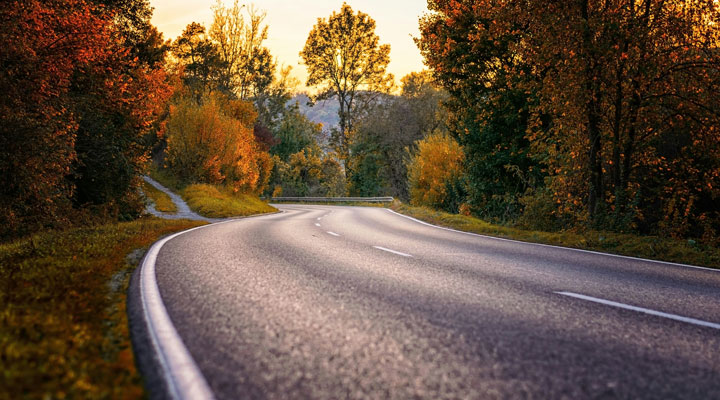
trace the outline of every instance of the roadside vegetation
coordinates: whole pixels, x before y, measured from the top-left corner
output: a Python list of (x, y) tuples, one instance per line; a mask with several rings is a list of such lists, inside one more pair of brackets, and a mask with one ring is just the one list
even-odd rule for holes
[(162, 236), (204, 224), (196, 221), (144, 218), (134, 221), (60, 231), (48, 231), (0, 245), (0, 368), (2, 375), (0, 399), (49, 398), (126, 399), (143, 397), (142, 381), (136, 370), (129, 338), (126, 310), (126, 292), (130, 276), (147, 248)]
[(145, 195), (147, 199), (153, 203), (156, 210), (165, 213), (177, 213), (177, 207), (170, 197), (168, 195), (147, 182), (143, 181), (142, 186), (142, 190)]
[(221, 188), (207, 184), (194, 184), (186, 187), (180, 192), (182, 196), (192, 210), (203, 216), (211, 218), (222, 218), (244, 216), (266, 213), (276, 212), (277, 209), (269, 205), (264, 201), (260, 199), (257, 195), (233, 192), (225, 188)]

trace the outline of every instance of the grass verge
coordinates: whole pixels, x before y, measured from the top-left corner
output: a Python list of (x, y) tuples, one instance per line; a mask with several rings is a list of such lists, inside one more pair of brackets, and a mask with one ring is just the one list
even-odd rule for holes
[(143, 181), (142, 190), (145, 195), (149, 200), (153, 202), (157, 211), (165, 213), (177, 213), (177, 207), (170, 197), (165, 193), (159, 190), (147, 182)]
[(0, 399), (28, 398), (119, 399), (144, 397), (142, 382), (135, 367), (129, 336), (126, 309), (126, 291), (130, 276), (145, 249), (161, 236), (203, 224), (196, 221), (145, 218), (131, 222), (111, 224), (96, 227), (46, 232), (0, 246), (0, 368), (1, 372)]
[(234, 193), (229, 190), (206, 184), (194, 184), (186, 187), (180, 192), (182, 196), (192, 210), (203, 216), (211, 218), (221, 218), (243, 216), (274, 212), (277, 210), (255, 195), (250, 194)]
[(477, 218), (433, 210), (423, 207), (414, 207), (396, 202), (390, 208), (403, 214), (437, 225), (464, 231), (522, 241), (554, 245), (665, 261), (716, 268), (720, 268), (720, 249), (713, 247), (701, 245), (691, 240), (680, 240), (650, 236), (642, 236), (609, 232), (589, 231), (580, 233), (570, 232), (553, 232), (531, 231), (505, 226), (491, 224)]

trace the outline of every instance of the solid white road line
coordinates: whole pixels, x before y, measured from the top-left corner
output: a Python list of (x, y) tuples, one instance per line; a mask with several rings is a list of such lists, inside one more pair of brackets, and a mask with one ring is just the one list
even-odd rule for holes
[(651, 315), (670, 319), (687, 323), (720, 330), (720, 324), (705, 321), (696, 319), (658, 311), (607, 300), (570, 292), (559, 291), (555, 293), (562, 295), (611, 306), (634, 311)]
[(333, 236), (334, 236), (338, 237), (342, 235), (340, 235), (334, 232), (328, 231), (327, 232), (327, 233)]
[(155, 265), (157, 257), (163, 245), (170, 240), (182, 234), (211, 225), (206, 225), (174, 234), (155, 243), (149, 250), (143, 261), (140, 280), (141, 301), (143, 306), (145, 320), (153, 347), (159, 359), (164, 377), (171, 397), (175, 399), (214, 399), (213, 393), (172, 323), (162, 300), (156, 280)]
[(621, 255), (574, 248), (551, 245), (539, 243), (528, 242), (485, 235), (462, 231), (431, 224), (386, 208), (387, 211), (404, 218), (409, 219), (421, 224), (443, 230), (479, 237), (497, 240), (537, 246), (554, 248), (593, 254), (638, 261), (643, 261), (667, 265), (677, 266), (696, 269), (716, 272), (720, 272), (720, 269), (711, 268), (685, 264), (663, 261)]
[(373, 246), (374, 248), (388, 252), (402, 256), (407, 257), (412, 257), (412, 255), (389, 249), (379, 246)]

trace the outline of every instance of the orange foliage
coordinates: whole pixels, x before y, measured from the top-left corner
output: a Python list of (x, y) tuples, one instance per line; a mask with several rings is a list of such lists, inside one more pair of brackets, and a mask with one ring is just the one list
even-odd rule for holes
[(180, 180), (186, 183), (199, 183), (224, 184), (236, 191), (249, 192), (259, 192), (266, 186), (272, 166), (272, 162), (267, 152), (262, 151), (254, 138), (252, 129), (256, 114), (251, 104), (240, 100), (229, 100), (217, 94), (212, 94), (203, 98), (203, 104), (199, 105), (187, 97), (171, 107), (167, 130), (167, 165)]

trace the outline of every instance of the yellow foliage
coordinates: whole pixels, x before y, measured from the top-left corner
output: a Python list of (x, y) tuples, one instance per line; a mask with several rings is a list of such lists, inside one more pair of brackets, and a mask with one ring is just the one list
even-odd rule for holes
[(464, 153), (461, 146), (452, 138), (444, 134), (433, 134), (417, 142), (418, 151), (412, 158), (408, 166), (408, 181), (410, 189), (411, 201), (412, 205), (422, 205), (434, 207), (440, 207), (447, 199), (447, 183), (459, 178), (463, 172)]
[(267, 152), (262, 151), (253, 137), (253, 124), (257, 115), (251, 104), (240, 100), (230, 100), (220, 95), (211, 94), (203, 98), (202, 104), (198, 105), (192, 99), (183, 99), (170, 109), (170, 117), (167, 128), (168, 134), (167, 165), (180, 180), (188, 183), (201, 182), (212, 184), (222, 184), (242, 192), (261, 192), (267, 184), (272, 166), (272, 161)]

